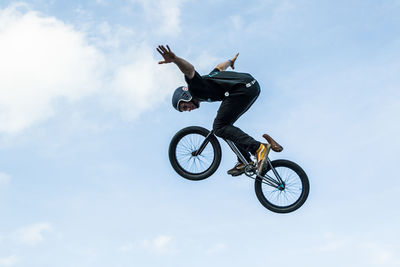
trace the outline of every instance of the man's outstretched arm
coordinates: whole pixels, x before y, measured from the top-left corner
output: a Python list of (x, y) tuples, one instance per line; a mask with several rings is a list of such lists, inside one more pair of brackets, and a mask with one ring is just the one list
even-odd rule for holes
[(172, 63), (170, 62), (175, 63), (182, 72), (186, 76), (190, 79), (194, 78), (195, 72), (194, 66), (182, 58), (179, 57), (174, 54), (170, 49), (168, 45), (166, 49), (163, 45), (159, 45), (161, 46), (158, 46), (157, 51), (161, 54), (164, 59), (164, 61), (160, 61), (157, 63), (161, 64)]
[(221, 71), (227, 70), (226, 69), (230, 66), (233, 70), (234, 68), (234, 64), (239, 54), (238, 52), (232, 59), (225, 61), (217, 65), (216, 68)]

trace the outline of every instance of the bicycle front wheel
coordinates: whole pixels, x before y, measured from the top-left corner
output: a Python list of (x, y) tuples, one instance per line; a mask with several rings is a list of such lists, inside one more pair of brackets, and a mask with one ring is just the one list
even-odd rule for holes
[(190, 126), (181, 130), (172, 138), (169, 149), (169, 158), (172, 166), (177, 173), (183, 177), (190, 180), (202, 180), (209, 177), (216, 171), (220, 164), (221, 158), (221, 148), (219, 143), (215, 136), (211, 136), (207, 144), (201, 153), (197, 156), (194, 152), (198, 150), (210, 132), (204, 128), (196, 126)]
[(301, 167), (295, 163), (287, 160), (276, 160), (271, 162), (273, 169), (269, 165), (259, 174), (264, 178), (257, 177), (255, 183), (255, 190), (257, 198), (263, 206), (272, 211), (278, 213), (287, 213), (295, 211), (305, 203), (309, 193), (309, 181), (307, 175)]

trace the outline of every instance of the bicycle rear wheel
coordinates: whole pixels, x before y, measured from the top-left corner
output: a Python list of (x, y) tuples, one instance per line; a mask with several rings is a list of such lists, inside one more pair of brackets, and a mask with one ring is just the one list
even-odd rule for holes
[(287, 213), (295, 211), (305, 203), (309, 193), (309, 181), (307, 175), (301, 167), (295, 163), (287, 160), (276, 160), (271, 162), (273, 169), (268, 165), (260, 174), (264, 179), (257, 177), (255, 183), (255, 190), (257, 198), (263, 206), (272, 211), (278, 213)]
[(198, 150), (210, 132), (210, 131), (204, 128), (196, 126), (190, 126), (181, 130), (172, 138), (169, 149), (169, 158), (172, 166), (177, 173), (183, 177), (190, 180), (202, 180), (209, 177), (216, 171), (220, 164), (221, 158), (221, 148), (219, 143), (215, 136), (211, 136), (208, 143), (200, 155), (195, 155), (192, 153)]

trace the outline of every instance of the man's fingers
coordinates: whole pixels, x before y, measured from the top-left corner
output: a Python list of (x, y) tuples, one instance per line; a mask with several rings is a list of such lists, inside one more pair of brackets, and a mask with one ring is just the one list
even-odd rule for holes
[(165, 53), (167, 53), (168, 52), (166, 48), (162, 45), (161, 44), (160, 49)]
[(162, 46), (160, 44), (157, 49), (162, 55), (164, 52), (164, 50)]
[(167, 46), (167, 50), (163, 45), (159, 45), (158, 48), (155, 49), (164, 57), (167, 54), (171, 53), (172, 55), (172, 52), (168, 45)]
[(162, 55), (163, 55), (163, 52), (159, 49), (161, 48), (156, 48), (157, 51)]
[(158, 64), (165, 64), (167, 62), (165, 61), (159, 61)]

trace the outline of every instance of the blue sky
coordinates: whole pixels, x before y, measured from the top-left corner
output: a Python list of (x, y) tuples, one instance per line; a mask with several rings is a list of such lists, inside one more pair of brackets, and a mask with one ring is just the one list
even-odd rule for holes
[[(265, 266), (275, 264), (282, 266), (399, 266), (400, 217), (398, 211), (400, 184), (397, 172), (400, 128), (397, 123), (400, 112), (400, 34), (400, 1), (368, 1), (263, 0), (257, 1), (193, 0), (37, 1), (0, 1), (0, 185), (0, 266), (58, 266)], [(219, 63), (240, 51), (235, 70), (250, 73), (260, 82), (262, 93), (253, 106), (236, 124), (257, 139), (267, 131), (285, 147), (284, 152), (271, 154), (272, 159), (285, 158), (299, 163), (308, 174), (311, 185), (310, 196), (304, 206), (294, 213), (282, 215), (272, 213), (259, 204), (254, 192), (253, 180), (243, 177), (232, 178), (225, 173), (235, 162), (235, 157), (222, 142), (223, 156), (219, 170), (209, 179), (199, 182), (186, 181), (174, 172), (168, 161), (168, 144), (175, 132), (189, 125), (211, 126), (219, 104), (205, 104), (198, 110), (188, 113), (178, 113), (171, 107), (170, 98), (174, 89), (184, 83), (183, 76), (174, 65), (157, 65), (161, 57), (154, 48), (160, 44), (169, 44), (172, 50), (192, 63), (199, 73), (207, 73)]]

